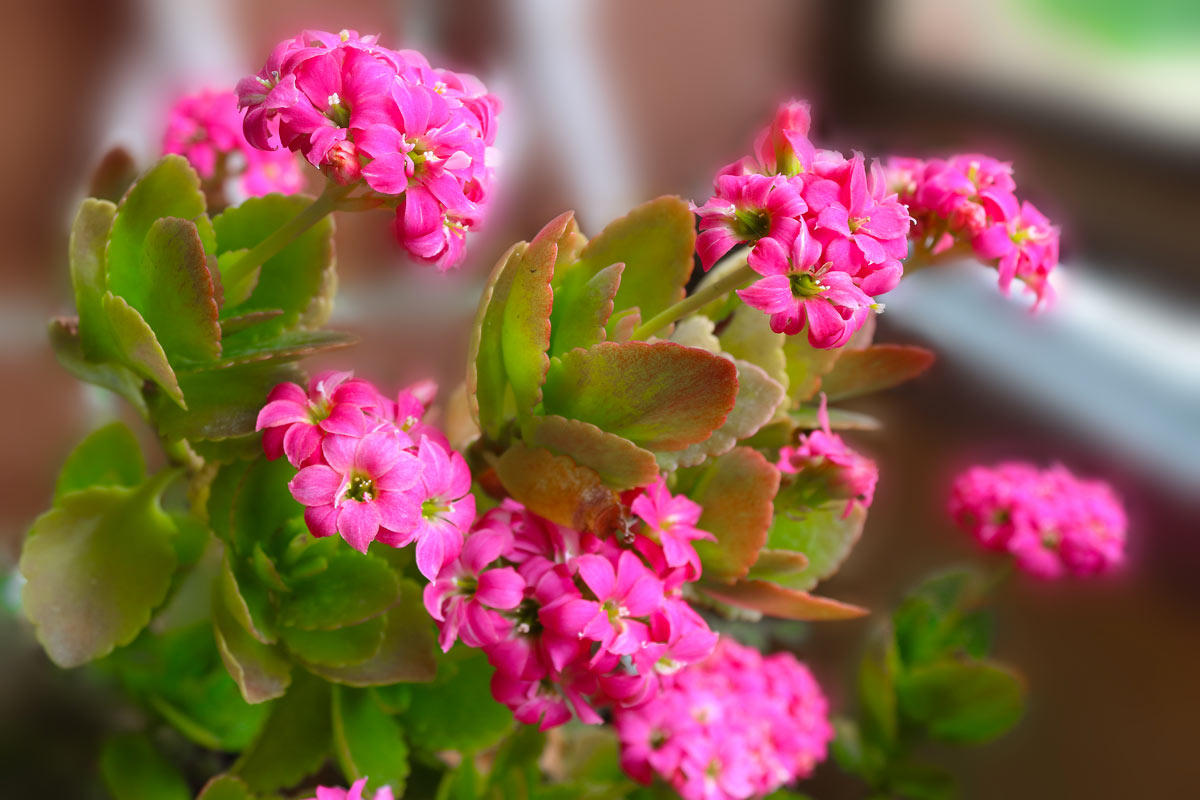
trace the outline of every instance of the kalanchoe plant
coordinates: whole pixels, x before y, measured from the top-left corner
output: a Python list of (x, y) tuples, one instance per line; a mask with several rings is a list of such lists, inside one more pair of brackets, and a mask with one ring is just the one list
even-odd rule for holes
[[(879, 471), (839, 433), (879, 424), (834, 404), (904, 382), (929, 368), (933, 355), (917, 346), (872, 344), (877, 298), (899, 282), (912, 237), (923, 258), (966, 230), (980, 256), (1037, 288), (1052, 264), (1049, 229), (1012, 200), (1009, 170), (996, 162), (927, 164), (895, 195), (877, 162), (814, 147), (806, 104), (787, 102), (746, 157), (723, 169), (703, 206), (661, 196), (586, 238), (568, 211), (500, 257), (478, 302), (452, 441), (426, 416), (437, 389), (426, 381), (391, 394), (346, 370), (304, 376), (297, 361), (351, 344), (353, 337), (321, 329), (334, 299), (333, 210), (394, 209), (400, 242), (416, 259), (451, 268), (487, 205), (498, 104), (479, 82), (352, 32), (307, 31), (278, 45), (260, 72), (238, 83), (245, 139), (229, 126), (228, 94), (203, 94), (180, 103), (171, 123), (164, 156), (114, 201), (84, 200), (71, 233), (70, 259), (76, 314), (50, 323), (57, 357), (74, 375), (125, 397), (161, 442), (166, 465), (150, 474), (136, 436), (120, 422), (96, 430), (66, 460), (49, 510), (35, 522), (22, 554), (23, 608), (50, 658), (65, 668), (93, 661), (146, 710), (150, 729), (170, 728), (194, 747), (228, 753), (227, 771), (191, 788), (146, 735), (113, 739), (101, 761), (113, 795), (138, 798), (148, 774), (172, 796), (251, 800), (280, 793), (322, 799), (375, 797), (574, 797), (674, 790), (691, 799), (759, 797), (811, 774), (832, 739), (827, 700), (810, 671), (790, 654), (763, 655), (713, 631), (716, 616), (820, 621), (862, 617), (865, 608), (811, 593), (845, 561), (862, 531)], [(960, 739), (996, 734), (1016, 720), (1014, 679), (984, 662), (972, 611), (959, 589), (933, 584), (906, 601), (877, 658), (864, 662), (862, 723), (840, 723), (838, 761), (882, 790), (905, 792), (904, 719)], [(292, 191), (290, 151), (301, 153), (326, 181), (319, 198), (267, 193), (211, 214), (203, 190), (240, 154), (248, 171), (279, 162), (276, 189)], [(1017, 526), (1020, 513), (985, 475), (958, 485), (956, 514), (981, 530)], [(549, 737), (598, 749), (587, 767), (539, 760)], [(706, 273), (689, 293), (696, 256)], [(1026, 528), (1000, 536), (1011, 550)]]

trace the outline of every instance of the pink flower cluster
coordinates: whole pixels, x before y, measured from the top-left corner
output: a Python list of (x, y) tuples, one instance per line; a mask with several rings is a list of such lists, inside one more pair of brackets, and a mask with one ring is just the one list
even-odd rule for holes
[(482, 221), (492, 176), (490, 149), (494, 142), (498, 101), (472, 76), (435, 68), (417, 51), (395, 51), (377, 44), (376, 37), (345, 30), (338, 34), (307, 30), (278, 44), (261, 71), (238, 82), (238, 106), (246, 110), (245, 133), (252, 145), (269, 151), (281, 147), (301, 152), (309, 162), (343, 185), (364, 182), (370, 194), (382, 204), (396, 207), (396, 231), (399, 241), (415, 258), (449, 269), (463, 260), (465, 234)]
[(772, 330), (794, 335), (807, 328), (810, 343), (816, 348), (842, 347), (872, 312), (881, 308), (873, 298), (895, 288), (901, 277), (911, 219), (894, 194), (888, 194), (881, 167), (875, 161), (868, 167), (861, 153), (848, 159), (838, 152), (816, 149), (808, 139), (810, 118), (807, 104), (791, 101), (781, 106), (772, 123), (757, 137), (753, 154), (721, 169), (715, 180), (715, 195), (694, 210), (699, 217), (698, 253), (706, 270), (735, 246), (749, 244), (748, 264), (762, 278), (737, 294), (749, 305), (770, 314)]
[(768, 656), (723, 637), (708, 658), (663, 679), (662, 690), (649, 702), (634, 708), (617, 708), (613, 719), (620, 743), (622, 767), (634, 778), (648, 785), (657, 773), (686, 800), (737, 800), (764, 796), (791, 782), (809, 776), (817, 763), (824, 759), (834, 732), (829, 722), (827, 701), (809, 670), (788, 652)]
[(567, 722), (574, 715), (586, 723), (600, 723), (599, 706), (634, 707), (656, 696), (662, 677), (707, 656), (718, 638), (682, 596), (682, 585), (699, 578), (700, 564), (691, 541), (712, 536), (695, 528), (701, 509), (685, 497), (672, 497), (661, 480), (632, 500), (631, 513), (641, 520), (622, 543), (556, 525), (509, 499), (484, 515), (469, 534), (457, 561), (448, 564), (423, 593), (426, 607), (439, 626), (441, 647), (447, 651), (458, 638), (469, 646), (483, 649), (496, 670), (492, 680), (492, 695), (510, 707), (518, 720), (547, 729)]
[(303, 188), (303, 178), (294, 155), (286, 151), (263, 151), (251, 146), (243, 134), (235, 92), (210, 89), (181, 97), (170, 110), (162, 144), (162, 154), (178, 154), (184, 156), (203, 179), (210, 180), (236, 175), (242, 192), (248, 196), (260, 196), (275, 192), (286, 194), (296, 193)]
[(1059, 231), (1035, 206), (1016, 197), (1011, 165), (983, 155), (963, 154), (943, 159), (892, 158), (889, 162), (887, 172), (890, 185), (908, 207), (916, 222), (912, 235), (915, 241), (933, 257), (945, 252), (961, 242), (969, 246), (980, 260), (991, 263), (998, 269), (1000, 287), (1007, 293), (1014, 277), (1023, 281), (1036, 298), (1035, 307), (1054, 299), (1048, 278), (1059, 259)]
[(1123, 561), (1127, 521), (1121, 502), (1110, 486), (1103, 482), (1078, 479), (1060, 464), (1043, 471), (1028, 463), (1010, 462), (990, 467), (974, 466), (955, 479), (948, 507), (955, 522), (987, 548), (1011, 553), (1021, 569), (1040, 577), (1055, 578), (1065, 574), (1092, 575), (1110, 571)]
[(818, 417), (822, 428), (802, 435), (795, 446), (781, 447), (777, 466), (781, 473), (795, 476), (794, 481), (803, 481), (806, 488), (813, 493), (813, 505), (828, 499), (846, 500), (845, 515), (849, 514), (856, 503), (867, 509), (872, 503), (878, 477), (878, 468), (874, 461), (849, 448), (840, 436), (831, 431), (827, 409), (826, 397), (822, 394)]
[(276, 385), (258, 416), (257, 428), (264, 431), (263, 446), (269, 459), (285, 456), (299, 471), (288, 485), (295, 499), (306, 507), (305, 520), (310, 531), (318, 538), (338, 534), (351, 546), (365, 553), (373, 540), (398, 548), (416, 541), (416, 561), (421, 573), (431, 580), (459, 556), (464, 537), (475, 517), (475, 497), (470, 494), (471, 474), (462, 456), (450, 448), (442, 432), (421, 421), (432, 395), (426, 383), (400, 392), (393, 402), (368, 381), (354, 378), (350, 372), (325, 372), (313, 378), (307, 390), (293, 383)]
[[(365, 800), (364, 790), (368, 779), (364, 777), (354, 782), (348, 790), (335, 787), (317, 787), (316, 796), (307, 800)], [(376, 791), (371, 800), (394, 800), (394, 795), (390, 787), (385, 786)]]

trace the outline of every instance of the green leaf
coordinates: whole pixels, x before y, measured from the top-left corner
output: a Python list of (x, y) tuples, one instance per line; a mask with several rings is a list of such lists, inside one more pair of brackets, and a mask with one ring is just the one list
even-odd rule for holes
[(262, 338), (258, 329), (253, 328), (231, 335), (224, 343), (224, 349), (220, 358), (204, 365), (204, 369), (224, 368), (258, 362), (270, 362), (293, 361), (319, 353), (341, 349), (357, 344), (359, 337), (345, 332), (296, 330), (280, 332), (267, 339)]
[(658, 460), (660, 465), (669, 470), (679, 467), (695, 466), (711, 456), (720, 455), (729, 451), (740, 441), (752, 436), (772, 419), (785, 397), (784, 388), (759, 367), (749, 362), (734, 359), (738, 384), (735, 402), (724, 423), (705, 440), (691, 445), (676, 453), (659, 453)]
[(158, 505), (158, 497), (176, 473), (165, 470), (135, 489), (108, 487), (87, 489), (64, 496), (57, 507), (41, 515), (34, 523), (22, 552), (19, 568), (27, 582), (22, 592), (22, 606), (46, 652), (57, 665), (70, 668), (110, 653), (115, 647), (129, 643), (148, 622), (152, 611), (165, 599), (177, 563), (172, 541), (174, 526)]
[(60, 472), (55, 487), (54, 504), (59, 505), (63, 497), (72, 492), (93, 487), (113, 486), (130, 488), (139, 484), (145, 478), (145, 465), (140, 446), (133, 434), (126, 425), (118, 421), (99, 428), (87, 436), (69, 455)]
[(808, 558), (808, 567), (801, 572), (776, 578), (776, 582), (791, 588), (807, 591), (816, 586), (818, 582), (832, 576), (846, 559), (861, 535), (867, 512), (859, 505), (854, 505), (846, 516), (844, 502), (837, 501), (814, 508), (789, 508), (785, 505), (778, 505), (768, 536), (767, 545), (774, 549), (803, 553)]
[(368, 793), (376, 791), (386, 785), (392, 787), (397, 796), (402, 796), (409, 771), (408, 750), (402, 729), (396, 720), (381, 708), (370, 691), (343, 687), (334, 687), (332, 713), (334, 751), (347, 781), (352, 782), (364, 777), (369, 778)]
[(308, 665), (309, 670), (331, 681), (351, 686), (387, 686), (403, 682), (426, 682), (434, 679), (436, 668), (435, 656), (436, 642), (433, 624), (423, 606), (421, 587), (411, 580), (403, 579), (401, 583), (401, 601), (385, 614), (386, 626), (382, 643), (374, 656), (361, 664), (340, 668), (333, 668)]
[(76, 307), (83, 339), (82, 351), (91, 360), (101, 361), (112, 355), (104, 346), (105, 340), (100, 337), (108, 325), (101, 303), (101, 298), (107, 291), (107, 277), (105, 261), (109, 235), (116, 213), (116, 206), (110, 202), (87, 197), (81, 204), (72, 226), (69, 245), (69, 260)]
[(765, 548), (758, 552), (758, 557), (748, 572), (747, 577), (782, 583), (784, 578), (789, 578), (801, 573), (807, 568), (809, 563), (807, 558), (803, 553), (784, 550), (777, 550)]
[(753, 610), (774, 617), (806, 621), (845, 620), (863, 616), (868, 612), (861, 607), (787, 588), (771, 582), (760, 580), (740, 580), (732, 584), (719, 584), (706, 581), (701, 584), (703, 592), (721, 601), (741, 608)]
[(724, 422), (734, 403), (737, 389), (736, 368), (731, 361), (702, 350), (665, 342), (606, 342), (584, 350), (573, 350), (551, 365), (543, 391), (545, 412), (592, 423), (602, 429), (629, 440), (647, 450), (678, 450), (705, 439)]
[(962, 651), (978, 656), (987, 651), (988, 621), (986, 614), (978, 609), (985, 598), (987, 587), (986, 577), (979, 570), (968, 568), (950, 570), (932, 576), (910, 591), (892, 617), (899, 654), (906, 665), (916, 665), (954, 655)]
[(541, 516), (580, 531), (590, 531), (602, 536), (616, 531), (622, 520), (622, 511), (618, 496), (613, 489), (605, 484), (598, 473), (577, 463), (569, 457), (556, 455), (544, 448), (532, 448), (516, 440), (495, 464), (496, 474), (506, 490), (513, 498)]
[(286, 627), (280, 631), (283, 642), (294, 655), (307, 664), (338, 668), (359, 664), (373, 657), (382, 645), (386, 628), (386, 619), (381, 615), (359, 624), (346, 626), (331, 630), (308, 630)]
[(912, 800), (951, 800), (958, 796), (953, 776), (945, 770), (937, 767), (909, 762), (889, 764), (887, 772), (888, 785), (900, 796)]
[(517, 261), (509, 263), (508, 268), (513, 270), (508, 296), (503, 308), (503, 319), (500, 334), (504, 368), (513, 391), (518, 413), (523, 418), (541, 402), (541, 389), (549, 364), (548, 350), (550, 345), (553, 292), (550, 285), (558, 250), (558, 240), (565, 234), (573, 212), (566, 212), (548, 223), (533, 239)]
[(108, 389), (128, 401), (144, 419), (149, 416), (142, 390), (143, 379), (129, 368), (118, 363), (97, 363), (87, 360), (84, 356), (76, 319), (54, 319), (50, 321), (48, 333), (55, 355), (60, 364), (77, 379)]
[(197, 797), (197, 800), (256, 800), (255, 796), (251, 793), (248, 786), (239, 778), (232, 775), (225, 774), (216, 776), (207, 782)]
[(400, 597), (400, 583), (390, 566), (382, 559), (343, 547), (330, 559), (326, 570), (301, 580), (289, 582), (292, 592), (285, 600), (280, 618), (281, 624), (305, 630), (328, 630), (359, 623), (381, 614), (396, 604)]
[(278, 640), (275, 624), (275, 610), (267, 587), (258, 578), (251, 563), (234, 556), (227, 550), (222, 560), (221, 568), (216, 580), (215, 593), (222, 598), (226, 608), (238, 625), (263, 644), (273, 644)]
[(493, 698), (489, 686), (493, 670), (482, 651), (459, 648), (439, 660), (437, 679), (429, 684), (410, 686), (411, 698), (408, 710), (400, 719), (408, 732), (410, 741), (424, 751), (456, 750), (467, 752), (482, 750), (497, 744), (512, 728), (513, 718), (509, 709)]
[(787, 358), (784, 349), (785, 342), (789, 337), (771, 330), (769, 316), (756, 309), (745, 305), (739, 305), (734, 311), (719, 336), (721, 349), (735, 358), (755, 364), (787, 392), (789, 385)]
[(948, 660), (906, 670), (901, 676), (897, 685), (900, 708), (906, 718), (926, 726), (930, 735), (946, 741), (969, 743), (983, 743), (999, 737), (1013, 727), (1023, 715), (1025, 690), (1022, 680), (1006, 666), (982, 662), (967, 663)]
[(581, 273), (589, 279), (611, 265), (622, 262), (625, 266), (614, 302), (614, 309), (639, 308), (642, 320), (648, 319), (683, 299), (687, 282), (692, 272), (695, 243), (695, 221), (687, 203), (676, 196), (663, 196), (638, 206), (627, 215), (612, 222), (583, 248), (578, 263), (568, 268), (569, 274)]
[(227, 670), (238, 686), (247, 703), (259, 703), (283, 696), (292, 680), (290, 662), (280, 647), (261, 642), (251, 634), (237, 618), (227, 592), (219, 589), (213, 593), (212, 614), (215, 641)]
[(617, 490), (625, 490), (647, 485), (658, 477), (658, 467), (653, 454), (614, 434), (608, 433), (588, 423), (552, 415), (534, 417), (525, 438), (528, 444), (545, 448), (554, 453), (570, 457), (576, 464), (594, 470), (607, 485)]
[(788, 379), (789, 393), (794, 403), (803, 402), (815, 396), (822, 385), (822, 377), (831, 370), (842, 355), (848, 351), (846, 347), (829, 349), (813, 348), (805, 335), (785, 336), (783, 351), (786, 358)]
[(883, 631), (872, 640), (860, 662), (857, 677), (858, 694), (861, 706), (862, 734), (872, 746), (883, 752), (892, 752), (897, 741), (899, 725), (895, 682), (901, 667), (893, 639), (888, 631)]
[[(308, 229), (262, 265), (257, 283), (247, 300), (238, 304), (227, 302), (222, 311), (222, 317), (232, 317), (260, 311), (283, 311), (276, 319), (260, 322), (261, 328), (281, 331), (302, 324), (308, 327), (318, 326), (327, 314), (328, 298), (334, 290), (335, 267), (332, 218), (326, 217)], [(220, 254), (252, 248), (296, 216), (313, 201), (308, 195), (272, 195), (248, 199), (238, 206), (227, 209), (213, 219)]]
[(153, 331), (137, 311), (121, 297), (108, 293), (101, 297), (101, 307), (108, 324), (106, 335), (111, 337), (105, 346), (111, 354), (110, 359), (127, 366), (136, 373), (158, 385), (172, 402), (181, 409), (187, 409), (178, 379)]
[(129, 286), (123, 296), (142, 316), (154, 331), (173, 366), (189, 362), (203, 362), (215, 359), (221, 352), (220, 329), (217, 323), (218, 310), (208, 259), (195, 224), (190, 221), (173, 217), (164, 217), (154, 221), (146, 235), (140, 263), (141, 274), (136, 285)]
[[(882, 428), (882, 423), (877, 419), (869, 415), (835, 408), (827, 408), (827, 414), (831, 429), (862, 430), (878, 430)], [(819, 407), (811, 406), (804, 406), (788, 411), (788, 416), (797, 426), (813, 430), (823, 427), (819, 418)]]
[(473, 327), (468, 359), (466, 384), (469, 410), (485, 435), (493, 439), (498, 439), (506, 417), (505, 404), (509, 386), (502, 349), (502, 332), (505, 306), (508, 300), (515, 272), (515, 265), (521, 263), (528, 245), (523, 241), (510, 248), (493, 269), (482, 293)]
[(613, 313), (615, 296), (620, 285), (624, 264), (618, 263), (604, 268), (592, 275), (583, 270), (575, 269), (564, 272), (563, 281), (554, 281), (554, 302), (551, 319), (551, 338), (550, 355), (556, 356), (575, 348), (586, 348), (606, 340), (606, 326)]
[(303, 506), (294, 499), (287, 485), (296, 472), (284, 458), (271, 461), (261, 456), (250, 463), (237, 477), (237, 482), (230, 497), (227, 520), (230, 539), (236, 551), (247, 556), (251, 555), (256, 545), (269, 546), (275, 533), (292, 520), (299, 518), (303, 513)]
[(773, 512), (773, 499), (779, 484), (779, 473), (761, 454), (748, 448), (738, 448), (717, 458), (703, 469), (695, 486), (688, 495), (704, 509), (696, 527), (714, 534), (716, 542), (697, 540), (694, 544), (703, 564), (705, 578), (728, 582), (744, 576), (754, 562), (765, 543)]
[(222, 283), (223, 304), (232, 307), (240, 305), (248, 299), (257, 285), (262, 269), (262, 264), (249, 269), (246, 269), (239, 274), (235, 274), (236, 266), (245, 255), (250, 251), (248, 247), (236, 250), (221, 253), (218, 259), (218, 274)]
[(933, 364), (934, 356), (930, 350), (914, 346), (885, 344), (872, 346), (859, 350), (847, 350), (832, 369), (822, 380), (821, 386), (830, 402), (875, 392), (892, 387), (916, 377), (927, 370)]
[(192, 796), (186, 782), (178, 770), (156, 751), (144, 735), (123, 735), (110, 738), (104, 744), (100, 758), (100, 769), (106, 787), (114, 800), (189, 800)]
[[(227, 346), (226, 340), (234, 334), (249, 330), (262, 323), (268, 322), (282, 316), (282, 310), (253, 311), (221, 319), (219, 323), (222, 331), (223, 346)], [(255, 330), (255, 336), (259, 337), (271, 333)]]
[(330, 752), (331, 740), (331, 689), (330, 684), (299, 672), (285, 696), (274, 702), (269, 715), (258, 735), (233, 766), (232, 772), (243, 779), (252, 791), (269, 792), (294, 785), (319, 769)]
[(101, 198), (115, 203), (121, 198), (136, 179), (139, 172), (137, 165), (132, 156), (124, 147), (116, 146), (106, 152), (91, 174), (86, 192), (88, 198)]
[(270, 390), (280, 382), (303, 382), (303, 374), (294, 364), (263, 363), (179, 375), (179, 385), (188, 401), (188, 412), (174, 407), (158, 394), (149, 396), (149, 405), (161, 433), (169, 438), (204, 439), (226, 439), (254, 433), (255, 422)]
[(205, 200), (197, 174), (182, 156), (168, 154), (135, 182), (120, 202), (111, 230), (107, 252), (107, 288), (117, 296), (129, 298), (132, 306), (140, 305), (133, 298), (146, 297), (146, 275), (143, 270), (143, 252), (151, 229), (159, 218), (174, 217), (193, 221), (205, 214)]

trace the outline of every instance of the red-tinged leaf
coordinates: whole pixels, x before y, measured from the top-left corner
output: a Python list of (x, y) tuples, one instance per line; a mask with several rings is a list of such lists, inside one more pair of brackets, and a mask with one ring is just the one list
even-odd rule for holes
[(507, 265), (513, 272), (507, 300), (504, 305), (501, 332), (501, 349), (506, 373), (516, 401), (518, 414), (523, 416), (530, 412), (541, 402), (541, 388), (549, 363), (547, 352), (550, 346), (553, 293), (550, 285), (558, 252), (558, 241), (567, 231), (574, 212), (565, 212), (546, 225), (533, 239), (518, 261)]
[(512, 285), (515, 265), (521, 262), (528, 244), (523, 241), (511, 247), (495, 266), (483, 291), (474, 323), (468, 359), (466, 381), (469, 410), (485, 435), (498, 439), (505, 417), (505, 399), (509, 384), (503, 358), (501, 333), (503, 325), (504, 311)]
[(543, 448), (529, 447), (519, 441), (513, 443), (496, 464), (496, 471), (505, 489), (512, 497), (543, 517), (577, 530), (606, 535), (617, 529), (623, 519), (619, 499), (614, 490), (606, 485), (594, 470), (578, 465), (569, 457), (556, 455)]
[(586, 348), (606, 340), (606, 326), (613, 313), (615, 296), (619, 288), (624, 265), (617, 262), (584, 279), (589, 274), (582, 270), (569, 272), (560, 287), (556, 282), (554, 290), (554, 306), (552, 319), (550, 355), (559, 355), (575, 348)]
[(844, 352), (834, 367), (822, 380), (821, 387), (830, 402), (875, 392), (895, 386), (918, 376), (928, 369), (934, 362), (934, 353), (924, 348), (914, 346), (883, 344)]
[(215, 641), (227, 670), (238, 686), (247, 703), (259, 703), (283, 696), (292, 680), (292, 664), (280, 647), (263, 643), (254, 637), (235, 617), (230, 605), (230, 599), (224, 591), (217, 590), (212, 594), (212, 616)]
[(620, 491), (648, 485), (658, 477), (658, 468), (653, 454), (616, 435), (608, 433), (589, 423), (551, 415), (534, 417), (525, 441), (531, 445), (546, 448), (556, 454), (569, 456), (577, 464), (594, 470), (608, 486)]
[(861, 505), (856, 505), (845, 514), (846, 502), (836, 501), (823, 504), (815, 508), (795, 508), (779, 507), (769, 532), (768, 543), (772, 548), (803, 553), (808, 557), (808, 567), (799, 573), (772, 578), (783, 585), (800, 590), (811, 590), (818, 582), (835, 574), (860, 538), (867, 514)]
[(777, 581), (778, 578), (798, 574), (804, 571), (809, 563), (808, 559), (803, 553), (784, 550), (779, 550), (763, 548), (748, 573), (749, 578)]
[(805, 621), (845, 620), (864, 616), (869, 612), (861, 607), (795, 590), (788, 589), (764, 580), (743, 580), (730, 585), (706, 582), (701, 586), (704, 592), (723, 602), (739, 607), (758, 611), (768, 616)]
[(723, 424), (735, 401), (737, 389), (736, 368), (731, 361), (700, 349), (686, 347), (669, 342), (606, 342), (585, 350), (572, 350), (551, 366), (543, 391), (545, 412), (588, 422), (650, 450), (679, 450), (703, 440)]
[(131, 286), (124, 298), (139, 312), (154, 331), (173, 365), (215, 359), (221, 352), (221, 332), (217, 320), (218, 310), (209, 260), (195, 224), (188, 220), (165, 216), (152, 223), (143, 245), (141, 268), (141, 282), (136, 291)]
[(702, 559), (705, 579), (728, 582), (743, 577), (754, 563), (766, 541), (773, 514), (773, 499), (778, 488), (780, 477), (778, 471), (757, 451), (743, 447), (721, 455), (704, 468), (689, 496), (704, 508), (697, 527), (713, 534), (717, 541), (695, 541), (696, 550)]

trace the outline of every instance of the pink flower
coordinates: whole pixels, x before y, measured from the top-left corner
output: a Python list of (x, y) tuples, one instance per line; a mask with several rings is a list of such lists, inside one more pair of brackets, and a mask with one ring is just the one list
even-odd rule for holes
[(333, 434), (348, 436), (363, 436), (367, 427), (367, 414), (378, 410), (383, 402), (374, 386), (366, 381), (353, 378), (353, 373), (325, 371), (310, 380), (308, 391), (293, 383), (283, 383), (276, 386), (268, 396), (268, 401), (257, 417), (256, 430), (264, 431), (263, 446), (268, 459), (273, 460), (284, 454), (293, 466), (300, 467), (313, 457), (325, 436)]
[(852, 277), (829, 261), (817, 266), (822, 250), (803, 223), (788, 252), (774, 240), (763, 240), (753, 255), (751, 266), (765, 277), (736, 294), (747, 304), (770, 315), (773, 332), (797, 335), (807, 326), (809, 343), (818, 348), (841, 347), (860, 328), (876, 305), (873, 299), (857, 285)]
[(1039, 577), (1053, 578), (1068, 574), (1084, 576), (1110, 572), (1124, 560), (1127, 520), (1120, 501), (1110, 486), (1100, 481), (1080, 480), (1059, 464), (1045, 471), (1026, 463), (1010, 462), (990, 467), (977, 466), (967, 470), (954, 481), (948, 510), (959, 527), (972, 534), (985, 548), (1010, 552), (1020, 568)]
[(180, 97), (170, 111), (162, 145), (162, 153), (183, 155), (205, 181), (240, 175), (240, 187), (247, 196), (260, 196), (274, 192), (290, 194), (303, 189), (303, 180), (294, 157), (289, 153), (266, 153), (250, 146), (243, 133), (234, 92), (207, 89), (197, 93)]
[(907, 238), (910, 222), (908, 212), (893, 195), (886, 195), (886, 181), (878, 164), (873, 162), (870, 179), (866, 174), (863, 156), (856, 153), (839, 180), (819, 179), (805, 185), (804, 199), (816, 214), (814, 232), (823, 232), (824, 259), (833, 263), (836, 268), (854, 274), (863, 266), (883, 265), (905, 257), (908, 249)]
[(980, 259), (997, 261), (1001, 290), (1007, 292), (1014, 277), (1021, 279), (1036, 296), (1038, 306), (1052, 298), (1052, 289), (1047, 279), (1058, 262), (1059, 250), (1059, 230), (1029, 202), (1024, 202), (1016, 214), (1006, 221), (990, 225), (972, 240), (972, 245)]
[(306, 506), (305, 519), (310, 530), (319, 537), (340, 534), (346, 542), (359, 551), (366, 552), (370, 543), (383, 533), (389, 538), (409, 536), (421, 519), (421, 508), (410, 492), (423, 477), (423, 462), (404, 450), (410, 443), (405, 435), (395, 430), (377, 430), (362, 437), (333, 435), (323, 438), (322, 447), (324, 462), (304, 467), (288, 485), (297, 501)]
[(758, 174), (732, 175), (717, 175), (715, 183), (716, 194), (701, 206), (692, 206), (700, 219), (697, 246), (703, 268), (707, 270), (733, 247), (747, 242), (756, 248), (763, 242), (772, 241), (785, 248), (790, 246), (801, 224), (799, 218), (807, 208), (797, 186), (782, 176), (770, 177)]
[(878, 468), (874, 461), (850, 449), (838, 434), (831, 433), (825, 397), (822, 393), (818, 417), (822, 428), (802, 435), (796, 446), (784, 446), (780, 451), (778, 466), (781, 473), (797, 476), (792, 480), (803, 482), (812, 494), (811, 506), (829, 499), (846, 499), (845, 512), (847, 516), (856, 503), (866, 509), (871, 506), (878, 477)]
[(722, 639), (708, 658), (663, 679), (660, 693), (641, 705), (614, 709), (614, 724), (620, 744), (622, 768), (636, 780), (648, 785), (656, 774), (687, 800), (736, 800), (767, 795), (782, 786), (808, 776), (825, 755), (834, 733), (828, 719), (828, 704), (810, 672), (790, 654), (782, 653), (765, 658), (729, 639)]
[(646, 525), (643, 533), (662, 547), (666, 565), (673, 567), (692, 566), (696, 572), (693, 580), (699, 577), (701, 569), (699, 558), (691, 541), (699, 539), (715, 541), (713, 534), (695, 527), (703, 510), (698, 504), (683, 496), (674, 496), (667, 490), (665, 478), (661, 478), (634, 499), (630, 508)]
[[(364, 795), (365, 787), (368, 779), (363, 777), (353, 783), (349, 790), (332, 787), (317, 787), (316, 796), (307, 800), (365, 800)], [(385, 786), (376, 791), (372, 800), (394, 800), (394, 796), (390, 787)]]
[(459, 558), (446, 566), (436, 580), (424, 588), (424, 603), (431, 616), (442, 625), (439, 640), (443, 651), (448, 651), (458, 636), (469, 646), (479, 648), (497, 641), (506, 633), (510, 622), (495, 612), (515, 609), (524, 598), (525, 582), (511, 566), (487, 568), (512, 547), (512, 533), (500, 527), (485, 527), (476, 530), (467, 538)]
[(393, 546), (402, 546), (416, 540), (416, 559), (419, 570), (429, 580), (436, 580), (444, 565), (458, 557), (465, 534), (475, 518), (475, 497), (470, 494), (471, 474), (462, 456), (456, 452), (448, 452), (427, 436), (423, 436), (419, 444), (418, 457), (423, 467), (418, 484), (412, 486), (408, 493), (409, 500), (419, 510), (415, 526), (402, 531), (387, 531), (381, 537), (381, 541)]

